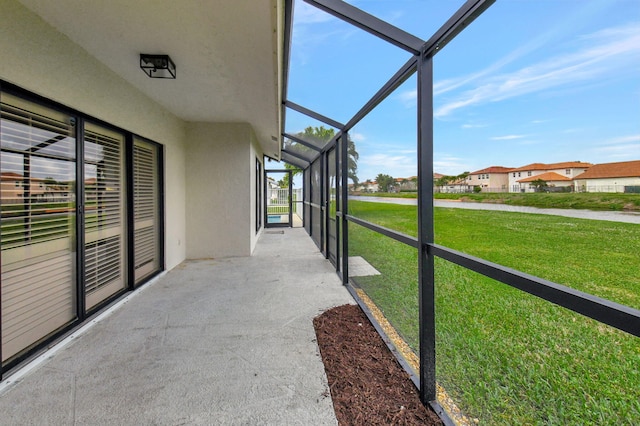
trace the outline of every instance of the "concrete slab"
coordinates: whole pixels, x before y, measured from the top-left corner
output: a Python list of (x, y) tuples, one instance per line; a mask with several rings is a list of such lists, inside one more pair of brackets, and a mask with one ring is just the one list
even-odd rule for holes
[(368, 276), (381, 275), (381, 273), (377, 270), (363, 258), (360, 256), (350, 256), (348, 259), (348, 264), (349, 268), (348, 272), (350, 277), (357, 277)]
[(354, 301), (340, 281), (330, 263), (324, 259), (303, 229), (284, 229), (282, 233), (263, 233), (253, 257), (187, 261), (167, 274), (28, 374), (0, 395), (2, 425), (46, 424), (147, 424), (164, 425), (187, 424), (336, 424), (323, 366), (315, 340), (312, 318), (328, 308)]

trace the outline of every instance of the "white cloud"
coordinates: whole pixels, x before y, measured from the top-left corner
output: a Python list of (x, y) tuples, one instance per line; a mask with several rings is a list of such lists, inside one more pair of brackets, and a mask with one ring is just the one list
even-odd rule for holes
[(473, 171), (475, 168), (464, 159), (444, 153), (434, 153), (434, 172), (453, 176), (458, 175), (466, 171)]
[(469, 124), (464, 124), (460, 127), (464, 129), (481, 128), (488, 127), (488, 125), (484, 124), (473, 124), (467, 123)]
[(640, 143), (630, 143), (628, 144), (624, 144), (599, 147), (593, 150), (600, 159), (598, 162), (607, 162), (601, 160), (604, 159), (612, 161), (638, 160), (640, 157)]
[(633, 135), (623, 136), (615, 138), (610, 139), (605, 141), (604, 144), (623, 144), (633, 142), (640, 142), (640, 134), (636, 134), (638, 135)]
[(504, 136), (499, 136), (489, 138), (492, 140), (510, 140), (521, 139), (527, 137), (527, 135), (506, 135)]
[(636, 160), (640, 159), (640, 134), (635, 135), (630, 135), (613, 138), (605, 141), (600, 145), (593, 148), (592, 150), (599, 158), (598, 162), (615, 161)]
[(377, 174), (381, 173), (388, 174), (395, 178), (413, 176), (417, 174), (417, 160), (415, 155), (411, 156), (390, 154), (377, 153), (379, 154), (361, 155), (358, 162), (359, 175), (366, 176), (369, 178), (374, 179)]
[(415, 164), (417, 158), (406, 156), (400, 155), (378, 154), (371, 154), (360, 157), (359, 164), (374, 166), (381, 166), (386, 165), (391, 163), (398, 164)]
[(355, 132), (350, 132), (349, 135), (354, 142), (362, 142), (366, 140), (366, 138), (364, 134)]
[(397, 97), (404, 106), (408, 108), (415, 107), (417, 106), (417, 89), (412, 89), (402, 92), (400, 92), (397, 96)]
[(317, 54), (316, 49), (324, 49), (333, 44), (338, 40), (346, 40), (358, 31), (354, 26), (344, 24), (336, 18), (329, 14), (319, 9), (304, 2), (296, 2), (296, 6), (294, 12), (294, 21), (292, 39), (292, 61), (298, 65), (303, 66), (308, 64), (313, 56)]
[[(470, 106), (505, 100), (511, 98), (554, 88), (588, 82), (597, 79), (605, 78), (610, 71), (616, 72), (636, 60), (640, 55), (640, 25), (630, 25), (623, 27), (606, 29), (580, 38), (588, 44), (576, 52), (557, 56), (512, 72), (490, 77), (485, 70), (469, 78), (455, 82), (442, 82), (438, 88), (438, 93), (443, 93), (479, 80), (475, 87), (464, 92), (435, 110), (435, 117), (442, 118), (459, 109)], [(487, 70), (493, 70), (497, 66), (491, 66)]]
[(319, 9), (304, 2), (296, 2), (294, 10), (294, 21), (296, 24), (310, 24), (323, 23), (332, 19), (333, 17), (327, 13)]

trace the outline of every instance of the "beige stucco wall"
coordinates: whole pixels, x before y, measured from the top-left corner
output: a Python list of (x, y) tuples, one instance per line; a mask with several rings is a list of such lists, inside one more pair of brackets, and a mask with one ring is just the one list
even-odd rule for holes
[(160, 143), (164, 146), (165, 157), (166, 235), (166, 266), (170, 270), (185, 258), (185, 135), (185, 123), (165, 110), (119, 77), (62, 34), (15, 1), (11, 0), (0, 0), (0, 78), (42, 96)]
[(255, 138), (251, 126), (246, 123), (189, 123), (187, 130), (187, 187), (186, 191), (187, 243), (187, 257), (191, 259), (237, 256), (247, 256), (251, 254), (255, 240), (253, 236), (255, 232), (253, 190), (255, 175)]
[(581, 192), (624, 192), (624, 186), (640, 186), (640, 177), (626, 177), (622, 178), (617, 178), (586, 179), (575, 180), (577, 190)]

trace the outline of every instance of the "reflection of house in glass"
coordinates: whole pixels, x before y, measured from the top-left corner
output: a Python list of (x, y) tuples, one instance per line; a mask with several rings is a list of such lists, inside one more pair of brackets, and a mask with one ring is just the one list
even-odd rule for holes
[(25, 181), (23, 176), (13, 172), (3, 172), (1, 176), (2, 184), (0, 191), (0, 199), (3, 204), (15, 204), (25, 202), (25, 196), (27, 196), (26, 201), (37, 202), (65, 202), (73, 199), (73, 192), (72, 194), (73, 183), (65, 182), (58, 182), (50, 178), (31, 178)]

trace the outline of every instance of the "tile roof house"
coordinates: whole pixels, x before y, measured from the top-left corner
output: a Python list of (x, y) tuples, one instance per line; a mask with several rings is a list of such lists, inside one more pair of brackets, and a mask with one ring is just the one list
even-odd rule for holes
[(575, 177), (574, 180), (576, 191), (585, 192), (640, 192), (640, 160), (597, 164), (591, 167), (583, 173)]
[(514, 168), (499, 166), (492, 166), (490, 167), (475, 171), (469, 174), (467, 178), (467, 183), (472, 186), (479, 186), (483, 192), (508, 192), (509, 182), (509, 172)]
[(417, 189), (417, 176), (410, 176), (412, 177), (402, 178), (396, 178), (395, 181), (396, 189), (400, 191), (404, 190), (413, 191)]
[(527, 182), (519, 183), (523, 178), (534, 177), (534, 180), (539, 179), (536, 176), (551, 172), (564, 176), (571, 179), (587, 170), (593, 164), (574, 160), (573, 162), (564, 162), (547, 164), (541, 163), (534, 163), (513, 169), (509, 173), (509, 192), (531, 192), (536, 189)]
[(559, 174), (555, 172), (546, 172), (541, 174), (540, 174), (521, 179), (517, 181), (526, 192), (537, 191), (537, 186), (533, 183), (540, 180), (544, 181), (551, 187), (559, 188), (562, 187), (572, 187), (572, 179), (566, 176)]

